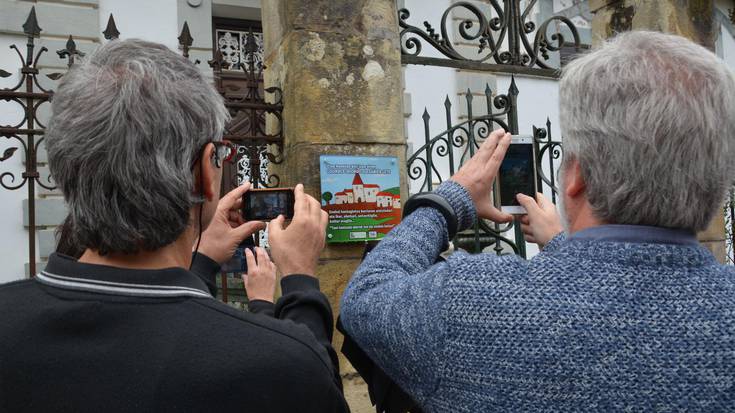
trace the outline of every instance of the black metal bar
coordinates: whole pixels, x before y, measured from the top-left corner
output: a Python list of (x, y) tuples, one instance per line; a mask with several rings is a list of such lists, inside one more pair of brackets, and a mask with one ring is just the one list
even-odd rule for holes
[(433, 179), (433, 172), (432, 149), (430, 132), (429, 128), (429, 124), (430, 116), (426, 108), (425, 109), (422, 118), (424, 123), (425, 139), (425, 146), (427, 166), (426, 169), (426, 185), (427, 191), (432, 191), (433, 187), (432, 183)]
[[(553, 157), (550, 152), (548, 157), (549, 161), (549, 171), (550, 175), (549, 177), (551, 184), (551, 188), (552, 202), (556, 205), (556, 199), (557, 193), (556, 195), (555, 185), (556, 175), (554, 172), (554, 164)], [(547, 137), (549, 144), (552, 140), (551, 123), (549, 118), (547, 117), (546, 129), (547, 133)], [(539, 184), (539, 188), (541, 188), (541, 184)]]
[(447, 94), (444, 105), (445, 109), (446, 121), (448, 133), (447, 138), (447, 154), (449, 161), (449, 176), (454, 175), (455, 171), (454, 156), (453, 152), (454, 140), (454, 131), (452, 130), (451, 119), (451, 102)]
[(561, 75), (561, 71), (554, 69), (530, 68), (523, 66), (502, 65), (471, 61), (442, 59), (443, 58), (424, 57), (408, 55), (401, 55), (401, 64), (415, 64), (419, 65), (449, 67), (464, 70), (469, 70), (487, 72), (499, 74), (512, 74), (549, 79), (559, 79)]

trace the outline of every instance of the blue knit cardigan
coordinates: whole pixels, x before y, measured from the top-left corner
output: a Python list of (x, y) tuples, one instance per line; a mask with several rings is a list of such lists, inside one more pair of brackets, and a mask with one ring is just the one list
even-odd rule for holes
[[(558, 236), (529, 262), (514, 256), (452, 254), (446, 262), (433, 264), (447, 241), (446, 223), (442, 215), (432, 208), (419, 208), (383, 239), (357, 270), (342, 297), (341, 316), (344, 327), (375, 362), (428, 412), (615, 411), (735, 411), (735, 273), (732, 267), (719, 265), (709, 251), (698, 245), (616, 240), (583, 240)], [(452, 204), (463, 229), (471, 225), (476, 213), (468, 193), (450, 180), (436, 190)]]

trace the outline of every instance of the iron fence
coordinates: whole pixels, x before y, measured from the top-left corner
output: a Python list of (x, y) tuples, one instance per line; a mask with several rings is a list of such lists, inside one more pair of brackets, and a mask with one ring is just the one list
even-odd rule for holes
[[(526, 0), (524, 8), (519, 0), (503, 0), (503, 5), (497, 0), (486, 0), (491, 12), (485, 13), (475, 4), (465, 1), (458, 1), (449, 6), (443, 13), (437, 29), (431, 22), (423, 21), (424, 29), (409, 23), (410, 11), (405, 8), (398, 10), (398, 19), (401, 30), (400, 37), (404, 63), (446, 66), (478, 70), (503, 71), (509, 73), (520, 73), (546, 77), (559, 77), (558, 69), (548, 64), (552, 53), (557, 53), (566, 47), (573, 47), (577, 53), (581, 46), (577, 28), (569, 18), (559, 15), (551, 17), (538, 25), (528, 18), (538, 0)], [(478, 49), (474, 56), (469, 57), (455, 47), (454, 41), (460, 41), (464, 44), (472, 44)], [(448, 59), (440, 59), (420, 56), (425, 42)], [(454, 11), (461, 12), (459, 20), (457, 34), (450, 35), (452, 26), (457, 20), (457, 16), (452, 16)], [(528, 39), (533, 33), (533, 39)]]
[[(213, 70), (215, 85), (224, 98), (226, 106), (233, 119), (226, 127), (225, 138), (237, 145), (236, 162), (225, 171), (231, 179), (225, 179), (222, 190), (226, 192), (245, 179), (251, 179), (254, 186), (276, 186), (280, 181), (278, 175), (268, 175), (267, 163), (281, 163), (283, 139), (281, 90), (274, 87), (263, 89), (262, 71), (265, 67), (254, 68), (255, 54), (250, 33), (245, 52), (245, 63), (230, 69), (218, 51), (208, 63)], [(37, 50), (36, 41), (42, 31), (36, 16), (35, 7), (32, 7), (26, 20), (22, 27), (27, 39), (25, 53), (16, 45), (11, 46), (20, 59), (20, 80), (14, 87), (0, 88), (0, 101), (16, 104), (22, 109), (24, 116), (18, 123), (10, 125), (0, 125), (0, 137), (14, 140), (17, 144), (6, 149), (0, 157), (0, 163), (19, 155), (25, 157), (24, 170), (19, 174), (10, 170), (0, 174), (0, 186), (7, 190), (18, 190), (25, 187), (28, 192), (28, 229), (29, 273), (32, 278), (36, 273), (36, 184), (51, 191), (56, 188), (50, 175), (42, 176), (38, 167), (38, 152), (44, 140), (45, 125), (39, 117), (39, 107), (53, 98), (53, 90), (42, 87), (40, 82), (41, 74), (38, 63), (48, 50), (45, 46)], [(78, 50), (73, 37), (69, 36), (65, 48), (56, 52), (60, 59), (66, 59), (68, 68), (72, 69), (78, 58), (84, 57), (84, 53)], [(181, 33), (178, 38), (183, 57), (188, 58), (194, 40), (190, 33), (188, 23), (184, 22)], [(109, 41), (113, 41), (121, 36), (112, 14), (102, 35)], [(273, 131), (266, 130), (266, 115), (274, 116)], [(53, 82), (63, 77), (63, 72), (44, 75)], [(223, 300), (227, 302), (227, 282), (222, 274)], [(10, 72), (0, 69), (0, 77), (5, 78), (12, 76)], [(265, 95), (274, 95), (273, 102), (266, 102)], [(198, 59), (193, 64), (201, 64)]]
[[(473, 104), (474, 96), (469, 89), (464, 95), (468, 119), (453, 124), (451, 111), (452, 105), (448, 95), (444, 101), (446, 129), (434, 136), (431, 132), (430, 121), (431, 117), (425, 108), (422, 118), (424, 125), (424, 144), (407, 158), (407, 173), (410, 180), (416, 184), (413, 189), (417, 191), (431, 191), (438, 184), (450, 178), (476, 151), (493, 130), (499, 127), (513, 134), (519, 134), (518, 123), (518, 101), (519, 91), (513, 77), (507, 94), (494, 95), (488, 84), (484, 92), (486, 113), (478, 115), (474, 112)], [(526, 254), (526, 246), (518, 223), (500, 224), (478, 218), (471, 228), (458, 233), (453, 241), (455, 247), (476, 253), (491, 249), (500, 256), (508, 249), (525, 258)], [(537, 186), (541, 192), (546, 188), (555, 203), (557, 198), (556, 172), (563, 153), (562, 143), (552, 138), (551, 123), (548, 119), (544, 128), (533, 128), (533, 144), (536, 155)], [(497, 186), (493, 185), (493, 197), (495, 206), (500, 207), (500, 198)], [(442, 160), (443, 165), (437, 165), (437, 160)]]

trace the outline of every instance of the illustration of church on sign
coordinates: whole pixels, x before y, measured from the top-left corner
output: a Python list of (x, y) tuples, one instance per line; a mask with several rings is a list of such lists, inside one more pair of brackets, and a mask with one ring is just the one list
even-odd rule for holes
[(356, 172), (352, 182), (352, 188), (335, 193), (335, 205), (349, 204), (370, 203), (375, 203), (377, 207), (394, 208), (401, 208), (400, 195), (387, 192), (381, 192), (379, 185), (371, 184), (364, 184), (359, 174)]

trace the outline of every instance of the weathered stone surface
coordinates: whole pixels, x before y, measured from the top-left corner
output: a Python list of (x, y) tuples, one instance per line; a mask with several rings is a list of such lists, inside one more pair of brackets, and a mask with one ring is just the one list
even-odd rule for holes
[(592, 22), (593, 30), (593, 42), (598, 43), (620, 31), (631, 30), (651, 30), (677, 34), (688, 38), (709, 48), (714, 48), (714, 32), (712, 23), (713, 15), (713, 2), (709, 0), (625, 0), (621, 1), (607, 0), (590, 1), (590, 10), (595, 14)]
[(298, 31), (290, 34), (281, 44), (282, 56), (271, 56), (266, 63), (271, 71), (266, 80), (270, 84), (280, 85), (284, 92), (284, 120), (288, 127), (286, 145), (292, 145), (304, 142), (321, 143), (346, 142), (394, 142), (396, 137), (393, 132), (401, 125), (402, 91), (400, 81), (400, 56), (396, 44), (390, 40), (369, 40), (363, 36)]
[(726, 245), (724, 241), (701, 241), (701, 245), (710, 250), (720, 263), (727, 263), (727, 252)]
[(698, 237), (700, 241), (721, 241), (725, 239), (725, 235), (724, 230), (726, 224), (725, 223), (724, 214), (718, 213), (712, 221), (709, 226), (706, 230), (699, 233)]
[[(283, 165), (271, 165), (271, 172), (279, 174), (283, 187), (303, 183), (307, 192), (317, 197), (320, 192), (319, 156), (324, 154), (396, 156), (401, 170), (402, 196), (406, 196), (405, 162), (406, 148), (402, 100), (403, 92), (396, 5), (395, 0), (271, 0), (263, 3), (263, 22), (265, 41), (265, 85), (282, 87), (284, 108), (283, 119), (285, 144)], [(340, 298), (350, 277), (360, 262), (365, 244), (328, 245), (321, 258), (318, 273), (322, 289), (338, 315)], [(340, 354), (340, 363), (345, 385), (345, 394), (354, 412), (372, 412), (364, 382), (355, 376), (354, 370)], [(342, 341), (341, 335), (335, 334), (335, 348), (339, 351)], [(276, 122), (270, 122), (266, 128), (272, 133)]]
[(353, 413), (374, 413), (375, 409), (371, 404), (366, 384), (362, 378), (356, 373), (352, 373), (350, 374), (343, 374), (343, 382), (345, 397)]
[[(360, 259), (331, 259), (327, 260), (320, 260), (319, 266), (317, 270), (321, 290), (328, 298), (335, 314), (335, 321), (340, 308), (340, 299), (349, 280), (354, 271), (360, 263)], [(333, 342), (334, 347), (338, 350), (340, 361), (340, 373), (345, 374), (355, 371), (340, 352), (343, 340), (343, 336), (335, 330)]]

